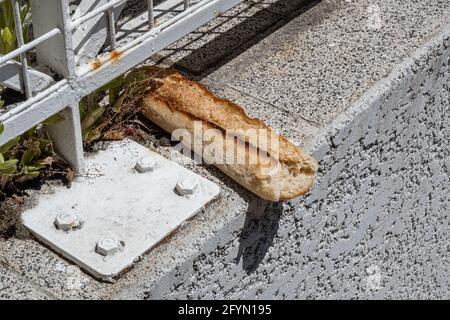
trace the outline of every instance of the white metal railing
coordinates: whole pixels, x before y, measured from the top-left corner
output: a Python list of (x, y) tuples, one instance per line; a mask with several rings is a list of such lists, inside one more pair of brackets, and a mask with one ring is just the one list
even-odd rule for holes
[[(22, 55), (28, 51), (29, 51), (45, 41), (57, 35), (57, 34), (61, 34), (61, 30), (58, 28), (54, 28), (54, 29), (26, 44), (23, 44), (23, 40), (23, 36), (19, 37), (22, 39), (18, 41), (19, 45), (19, 48), (4, 55), (0, 57), (0, 65), (5, 63), (8, 61), (20, 56), (22, 61)], [(23, 56), (23, 61), (27, 61), (26, 56)], [(27, 73), (27, 68), (25, 68), (25, 73)]]
[[(20, 2), (19, 0), (10, 0), (12, 4), (13, 13), (13, 17), (15, 25), (15, 33), (16, 33), (18, 49), (15, 50), (3, 56), (0, 56), (0, 66), (10, 60), (20, 57), (21, 69), (20, 75), (22, 88), (28, 99), (32, 96), (30, 79), (28, 71), (28, 61), (26, 56), (26, 52), (32, 49), (41, 43), (61, 32), (57, 27), (46, 34), (45, 34), (26, 44), (24, 42), (22, 23), (21, 15)], [(0, 3), (6, 1), (8, 0), (1, 0)]]
[[(69, 17), (69, 0), (31, 0), (31, 14), (35, 39), (25, 44), (22, 36), (20, 10), (20, 0), (0, 0), (0, 2), (12, 1), (17, 35), (17, 49), (0, 57), (0, 72), (7, 63), (18, 63), (14, 59), (19, 58), (20, 66), (20, 89), (25, 94), (26, 100), (0, 114), (0, 122), (4, 127), (4, 131), (0, 136), (0, 145), (19, 135), (53, 115), (62, 111), (65, 120), (48, 128), (56, 149), (78, 171), (82, 171), (83, 159), (80, 123), (78, 108), (79, 100), (135, 66), (210, 20), (244, 0), (161, 0), (156, 6), (153, 0), (144, 0), (147, 6), (146, 17), (147, 30), (143, 34), (141, 29), (133, 37), (117, 40), (117, 14), (127, 1), (123, 0), (98, 0), (96, 6), (79, 17)], [(75, 52), (73, 36), (75, 31), (83, 28), (100, 16), (104, 19), (106, 36), (99, 49), (108, 41), (108, 51), (97, 54), (95, 68), (89, 63), (77, 63), (81, 57)], [(52, 82), (49, 87), (34, 92), (32, 77), (39, 77), (40, 73), (30, 68), (26, 53), (36, 47), (37, 64), (47, 67), (61, 76), (62, 80)], [(164, 15), (168, 8), (178, 8), (174, 15)], [(87, 29), (85, 39), (91, 36)], [(142, 20), (135, 24), (137, 30)], [(0, 73), (0, 82), (4, 80)], [(93, 25), (98, 27), (99, 22)]]
[[(13, 13), (15, 25), (15, 30), (18, 44), (19, 48), (24, 46), (23, 28), (22, 27), (21, 14), (20, 5), (18, 0), (12, 0), (13, 6)], [(21, 69), (21, 73), (24, 90), (26, 94), (27, 98), (31, 97), (31, 85), (30, 80), (28, 74), (28, 63), (25, 51), (20, 53)]]

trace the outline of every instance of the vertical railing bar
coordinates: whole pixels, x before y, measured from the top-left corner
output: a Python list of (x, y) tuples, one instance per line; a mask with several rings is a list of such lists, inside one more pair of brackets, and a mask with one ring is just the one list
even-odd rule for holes
[(184, 10), (187, 10), (190, 6), (190, 0), (184, 0)]
[(67, 74), (64, 76), (69, 79), (74, 79), (77, 75), (77, 71), (74, 52), (73, 47), (72, 30), (72, 26), (70, 18), (69, 5), (69, 0), (61, 0), (61, 7), (62, 11), (61, 13), (62, 23), (63, 35), (65, 50), (65, 58), (67, 65)]
[(109, 8), (111, 8), (117, 6), (127, 0), (111, 0), (111, 1), (102, 6), (99, 7), (91, 11), (79, 18), (75, 19), (71, 21), (71, 28), (73, 29), (77, 27), (83, 23), (91, 19), (104, 12)]
[(154, 5), (153, 0), (147, 0), (148, 8), (148, 17), (149, 25), (150, 29), (153, 29), (155, 27), (154, 12)]
[(110, 45), (112, 50), (115, 50), (117, 46), (116, 41), (116, 37), (115, 20), (113, 8), (109, 8), (106, 12), (107, 13), (108, 25), (108, 29), (109, 39)]
[[(21, 68), (21, 84), (26, 95), (27, 99), (31, 97), (32, 93), (29, 75), (28, 70), (28, 63), (26, 55), (26, 51), (20, 54)], [(22, 25), (20, 5), (18, 0), (13, 0), (13, 9), (15, 26), (15, 30), (17, 39), (18, 47), (22, 47), (24, 44), (23, 30)]]

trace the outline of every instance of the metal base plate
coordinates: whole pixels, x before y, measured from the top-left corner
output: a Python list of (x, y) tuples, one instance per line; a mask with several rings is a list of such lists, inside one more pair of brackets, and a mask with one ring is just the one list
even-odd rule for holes
[[(42, 195), (37, 206), (23, 213), (23, 224), (34, 233), (37, 237), (59, 253), (71, 260), (96, 277), (106, 280), (111, 280), (135, 262), (140, 256), (148, 251), (164, 238), (175, 230), (186, 220), (192, 217), (202, 208), (219, 195), (220, 189), (217, 185), (198, 175), (130, 140), (111, 143), (106, 150), (98, 152), (94, 157), (86, 159), (86, 175), (76, 178), (71, 188), (61, 187), (51, 194)], [(54, 222), (57, 215), (68, 212), (76, 214), (82, 223), (82, 227), (76, 230), (66, 231), (58, 230)], [(97, 242), (103, 238), (112, 238), (124, 242), (124, 247), (120, 251), (108, 256), (102, 256), (96, 252)], [(181, 196), (175, 191), (178, 180), (187, 177), (194, 179), (199, 184), (195, 195)], [(141, 174), (134, 169), (136, 162), (144, 156), (149, 156), (157, 161), (156, 169)]]

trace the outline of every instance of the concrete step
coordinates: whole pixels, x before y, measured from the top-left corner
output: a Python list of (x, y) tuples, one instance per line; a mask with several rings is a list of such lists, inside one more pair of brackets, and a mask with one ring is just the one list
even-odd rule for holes
[(350, 106), (379, 80), (387, 76), (395, 66), (407, 57), (437, 32), (441, 27), (450, 22), (450, 13), (447, 2), (432, 1), (432, 4), (412, 1), (324, 1), (310, 8), (298, 17), (285, 25), (218, 70), (204, 73), (208, 78), (218, 81), (249, 95), (256, 97), (280, 109), (291, 111), (308, 120), (321, 126), (329, 123)]
[[(166, 299), (185, 298), (259, 298), (274, 299), (349, 298), (442, 299), (450, 298), (446, 265), (448, 241), (447, 233), (450, 187), (450, 149), (446, 141), (450, 134), (449, 90), (450, 86), (450, 1), (381, 1), (376, 0), (326, 1), (281, 14), (275, 0), (255, 1), (257, 6), (245, 2), (256, 14), (261, 11), (274, 18), (269, 24), (260, 23), (244, 42), (239, 39), (227, 47), (226, 41), (240, 30), (238, 26), (248, 19), (232, 16), (222, 33), (215, 34), (214, 25), (220, 25), (221, 16), (203, 29), (210, 41), (183, 39), (172, 47), (180, 56), (167, 57), (164, 63), (177, 65), (222, 96), (238, 102), (252, 115), (258, 116), (314, 155), (321, 167), (315, 186), (306, 197), (285, 203), (266, 203), (246, 191), (212, 167), (187, 162), (186, 167), (220, 185), (224, 193), (223, 199), (199, 214), (169, 239), (147, 255), (124, 277), (114, 284), (100, 283), (77, 270), (78, 285), (67, 290), (66, 273), (53, 271), (67, 269), (67, 263), (31, 239), (0, 241), (0, 252), (5, 264), (31, 281), (61, 296), (108, 298)], [(155, 133), (146, 137), (146, 145), (168, 157), (173, 149), (167, 137), (155, 128)], [(31, 199), (38, 199), (40, 192), (53, 192), (49, 184), (41, 191), (32, 192)], [(221, 40), (227, 50), (225, 55), (208, 47), (220, 48)], [(185, 41), (190, 43), (188, 53), (182, 53)]]
[[(10, 61), (0, 66), (0, 85), (22, 93), (23, 93), (20, 76), (21, 72), (21, 64), (16, 61)], [(32, 89), (33, 94), (41, 91), (47, 88), (56, 82), (52, 78), (46, 74), (29, 67), (30, 82)]]
[(0, 300), (43, 300), (52, 299), (52, 297), (46, 293), (40, 290), (35, 286), (34, 286), (17, 274), (0, 265)]

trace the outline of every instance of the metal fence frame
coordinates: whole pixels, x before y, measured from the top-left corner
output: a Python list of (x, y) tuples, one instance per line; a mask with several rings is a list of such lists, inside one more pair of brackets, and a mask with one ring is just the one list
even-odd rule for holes
[[(116, 41), (116, 26), (113, 8), (124, 4), (127, 0), (112, 0), (76, 19), (71, 19), (69, 11), (69, 0), (31, 0), (31, 11), (35, 40), (24, 44), (21, 27), (19, 0), (1, 0), (0, 1), (12, 1), (14, 10), (18, 49), (0, 57), (0, 66), (18, 57), (21, 63), (20, 76), (22, 90), (27, 100), (0, 115), (0, 122), (4, 127), (4, 131), (0, 136), (0, 146), (42, 122), (51, 116), (61, 112), (64, 120), (48, 127), (55, 148), (73, 167), (78, 173), (83, 171), (83, 150), (78, 105), (82, 98), (146, 60), (153, 55), (244, 0), (203, 0), (192, 6), (189, 0), (179, 0), (184, 7), (183, 11), (159, 25), (155, 25), (153, 0), (146, 0), (148, 7), (148, 31), (136, 38), (118, 47)], [(77, 67), (73, 45), (73, 30), (99, 15), (106, 15), (110, 53), (99, 55), (95, 69), (89, 63)], [(47, 88), (33, 95), (31, 88), (28, 63), (26, 52), (36, 47), (38, 63), (49, 67), (64, 78)], [(119, 53), (121, 59), (116, 59)]]

